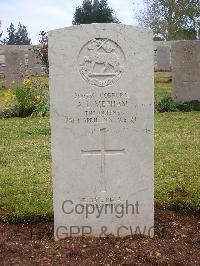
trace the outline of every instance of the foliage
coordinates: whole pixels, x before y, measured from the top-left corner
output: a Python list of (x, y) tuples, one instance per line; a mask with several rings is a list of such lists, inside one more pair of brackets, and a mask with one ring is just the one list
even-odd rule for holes
[(8, 37), (2, 41), (4, 42), (2, 43), (9, 45), (15, 45), (16, 43), (16, 30), (13, 23), (11, 23), (9, 28), (7, 28)]
[(48, 36), (47, 32), (43, 31), (41, 31), (39, 35), (39, 40), (40, 46), (36, 47), (34, 47), (34, 51), (36, 55), (41, 61), (44, 66), (45, 66), (45, 70), (47, 74), (49, 73), (49, 69), (48, 52)]
[(0, 109), (0, 117), (1, 119), (4, 118), (18, 117), (19, 115), (18, 116), (18, 111), (15, 109), (17, 108), (11, 107), (9, 108)]
[(33, 117), (42, 117), (47, 115), (48, 113), (49, 115), (50, 108), (49, 95), (47, 91), (43, 96), (41, 100), (36, 106), (36, 107), (32, 114)]
[(9, 28), (7, 28), (8, 37), (3, 40), (3, 43), (7, 45), (29, 45), (31, 44), (31, 40), (28, 36), (28, 32), (25, 26), (20, 23), (18, 25), (18, 29), (16, 30), (14, 25), (15, 24), (11, 23)]
[(3, 98), (3, 107), (0, 113), (0, 118), (7, 118), (16, 116), (20, 117), (24, 117), (32, 115), (37, 116), (44, 116), (48, 114), (49, 110), (49, 104), (48, 85), (46, 81), (42, 79), (36, 78), (32, 78), (24, 80), (24, 88), (18, 88), (15, 90), (5, 90)]
[(28, 36), (28, 32), (25, 26), (20, 23), (18, 25), (18, 30), (16, 34), (16, 44), (21, 45), (29, 45), (31, 44), (31, 40)]
[(108, 6), (107, 0), (84, 0), (82, 4), (82, 6), (77, 7), (74, 15), (74, 19), (72, 23), (74, 25), (84, 24), (99, 23), (119, 23), (119, 21), (114, 13), (113, 9), (112, 8)]
[(170, 97), (165, 97), (161, 99), (161, 101), (156, 104), (155, 109), (156, 111), (161, 112), (171, 112), (180, 111), (184, 112), (193, 111), (200, 111), (200, 103), (199, 101), (185, 102), (179, 101), (175, 101)]
[(30, 89), (28, 88), (19, 88), (15, 90), (15, 97), (16, 101), (15, 105), (17, 110), (20, 117), (25, 117), (31, 115), (33, 111), (35, 108), (35, 103), (33, 95)]
[(14, 100), (15, 98), (15, 96), (11, 90), (12, 89), (9, 89), (5, 91), (4, 96), (4, 107), (9, 107)]
[(200, 1), (198, 0), (152, 0), (144, 0), (145, 4), (145, 10), (140, 12), (137, 16), (140, 25), (151, 28), (154, 34), (154, 37), (158, 38), (160, 37), (166, 40), (189, 39), (196, 39), (198, 30), (200, 26)]
[(187, 105), (188, 111), (200, 111), (200, 101), (196, 100), (194, 100), (192, 101), (184, 103)]
[(186, 109), (186, 105), (184, 103), (180, 102), (174, 102), (172, 98), (170, 97), (166, 97), (162, 99), (161, 100), (155, 107), (156, 111), (161, 112), (174, 112), (179, 110), (179, 108), (184, 110), (185, 107)]

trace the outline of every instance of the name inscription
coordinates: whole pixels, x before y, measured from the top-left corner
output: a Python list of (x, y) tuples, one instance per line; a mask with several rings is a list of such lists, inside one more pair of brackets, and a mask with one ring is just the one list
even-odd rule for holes
[(129, 102), (130, 98), (129, 94), (126, 92), (107, 92), (101, 93), (95, 92), (93, 93), (83, 94), (75, 92), (73, 96), (74, 103), (74, 107), (79, 110), (78, 115), (67, 115), (65, 122), (68, 124), (79, 124), (84, 123), (88, 124), (103, 123), (135, 123), (136, 119), (136, 110), (137, 106), (136, 103), (130, 106)]

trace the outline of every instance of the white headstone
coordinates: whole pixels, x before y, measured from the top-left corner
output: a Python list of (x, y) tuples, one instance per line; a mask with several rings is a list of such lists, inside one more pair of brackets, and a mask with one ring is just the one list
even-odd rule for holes
[(6, 88), (14, 88), (23, 87), (23, 79), (24, 79), (26, 75), (25, 56), (25, 51), (22, 51), (24, 50), (13, 47), (10, 49), (6, 49), (5, 58), (5, 84)]
[(172, 81), (173, 79), (172, 93), (174, 100), (190, 102), (189, 101), (197, 100), (200, 101), (200, 41), (177, 41), (172, 44)]
[(103, 236), (110, 234), (121, 236), (136, 234), (141, 234), (153, 236), (154, 214), (153, 201), (153, 51), (152, 32), (146, 29), (118, 24), (93, 24), (76, 26), (55, 30), (49, 33), (50, 88), (51, 106), (52, 146), (53, 172), (54, 208), (55, 239), (61, 239), (70, 236), (86, 234), (96, 236)]
[(4, 76), (5, 61), (5, 56), (4, 51), (0, 49), (0, 77), (3, 76)]
[(171, 71), (171, 55), (170, 46), (164, 45), (166, 46), (158, 46), (157, 49), (157, 69), (155, 70), (162, 71)]

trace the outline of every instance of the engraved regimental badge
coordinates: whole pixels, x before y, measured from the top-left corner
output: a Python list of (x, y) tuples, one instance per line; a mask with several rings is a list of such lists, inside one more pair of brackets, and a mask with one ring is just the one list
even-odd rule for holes
[(116, 43), (109, 39), (97, 38), (92, 40), (82, 47), (79, 56), (79, 66), (80, 74), (82, 75), (83, 79), (90, 83), (90, 84), (102, 87), (108, 86), (113, 84), (120, 79), (125, 69), (125, 57), (123, 52), (120, 46)]

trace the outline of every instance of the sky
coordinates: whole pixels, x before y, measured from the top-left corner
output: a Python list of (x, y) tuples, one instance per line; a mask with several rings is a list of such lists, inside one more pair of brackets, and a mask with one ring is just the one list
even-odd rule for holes
[[(76, 7), (82, 4), (83, 0), (0, 0), (0, 19), (2, 23), (1, 27), (4, 33), (2, 37), (6, 37), (6, 30), (12, 22), (16, 26), (20, 22), (26, 26), (30, 37), (32, 41), (32, 44), (37, 44), (39, 32), (43, 30), (47, 31), (64, 27), (69, 26), (72, 24), (73, 17)], [(137, 22), (134, 16), (134, 8), (138, 9), (142, 8), (142, 0), (108, 0), (108, 4), (113, 8), (118, 18), (122, 23), (132, 25), (137, 25)]]

